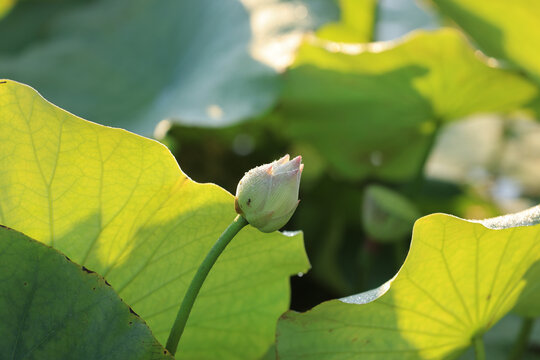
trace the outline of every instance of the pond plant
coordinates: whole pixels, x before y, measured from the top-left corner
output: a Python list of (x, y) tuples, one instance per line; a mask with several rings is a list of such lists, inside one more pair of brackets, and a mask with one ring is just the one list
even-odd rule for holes
[[(540, 211), (537, 175), (540, 65), (540, 3), (527, 0), (433, 0), (429, 2), (445, 26), (434, 30), (418, 30), (392, 41), (375, 41), (377, 25), (385, 19), (384, 7), (375, 0), (308, 1), (168, 0), (157, 2), (117, 0), (56, 1), (54, 5), (22, 0), (0, 3), (0, 35), (0, 59), (0, 111), (0, 359), (391, 359), (532, 359), (540, 357), (535, 321), (540, 314)], [(429, 163), (452, 127), (488, 113), (501, 144), (483, 164), (481, 176), (435, 179)], [(505, 191), (513, 193), (515, 213), (498, 200)], [(475, 140), (494, 129), (487, 127), (465, 134)], [(483, 149), (477, 148), (460, 159), (464, 163)], [(153, 128), (158, 141), (147, 136)], [(304, 279), (312, 288), (297, 285)], [(518, 169), (514, 178), (507, 168)]]

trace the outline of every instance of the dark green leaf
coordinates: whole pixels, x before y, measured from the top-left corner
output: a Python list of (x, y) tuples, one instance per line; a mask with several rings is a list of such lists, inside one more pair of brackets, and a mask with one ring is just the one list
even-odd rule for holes
[[(32, 85), (55, 103), (85, 117), (104, 124), (118, 126), (149, 135), (160, 120), (169, 119), (202, 126), (223, 126), (260, 114), (274, 103), (278, 89), (277, 71), (261, 62), (286, 63), (295, 47), (287, 47), (287, 36), (299, 38), (303, 32), (338, 16), (334, 3), (318, 0), (307, 3), (239, 0), (162, 0), (155, 2), (143, 0), (102, 0), (79, 5), (66, 12), (64, 6), (57, 12), (46, 12), (45, 19), (15, 14), (20, 21), (29, 21), (22, 24), (5, 19), (6, 27), (0, 27), (0, 33), (12, 33), (17, 25), (20, 32), (25, 33), (25, 28), (32, 28), (33, 38), (22, 37), (23, 44), (1, 45), (12, 41), (8, 35), (0, 43), (0, 49), (16, 47), (24, 51), (0, 53), (0, 66), (3, 76)], [(37, 3), (24, 7), (26, 12), (40, 14), (33, 8), (43, 6)], [(44, 24), (36, 28), (35, 22)]]
[(376, 240), (383, 242), (389, 242), (401, 240), (410, 233), (415, 220), (420, 217), (420, 213), (412, 202), (399, 193), (385, 187), (376, 185), (372, 185), (365, 189), (362, 211), (362, 221), (366, 231)]
[(170, 355), (156, 340), (147, 326), (119, 297), (103, 278), (90, 270), (75, 264), (62, 254), (11, 229), (0, 227), (0, 359), (68, 359), (89, 360), (116, 359), (134, 360), (173, 359)]

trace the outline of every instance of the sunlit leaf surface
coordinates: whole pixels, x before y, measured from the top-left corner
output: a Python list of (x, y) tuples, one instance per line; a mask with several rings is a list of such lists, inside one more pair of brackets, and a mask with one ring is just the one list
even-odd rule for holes
[(500, 0), (477, 0), (473, 1), (463, 0), (431, 0), (436, 4), (443, 14), (449, 16), (473, 38), (488, 54), (508, 61), (524, 69), (540, 82), (540, 46), (540, 29), (538, 25), (540, 21), (540, 2), (535, 0), (516, 0), (512, 1)]
[(417, 32), (398, 42), (359, 44), (346, 44), (313, 38), (308, 39), (301, 48), (293, 66), (286, 75), (285, 87), (274, 116), (281, 118), (285, 133), (293, 140), (310, 144), (344, 177), (356, 179), (372, 176), (392, 180), (409, 180), (419, 172), (435, 130), (439, 125), (474, 113), (503, 112), (519, 108), (534, 98), (537, 88), (518, 75), (495, 67), (486, 59), (481, 57), (457, 31), (448, 29), (431, 32)]
[(340, 0), (341, 18), (339, 22), (334, 22), (327, 24), (317, 31), (317, 36), (324, 39), (355, 43), (368, 42), (373, 39), (373, 35), (375, 23), (375, 15), (377, 4), (376, 0)]
[[(108, 128), (80, 119), (49, 103), (30, 87), (10, 81), (0, 81), (0, 223), (22, 232), (63, 252), (75, 262), (95, 271), (106, 278), (124, 301), (146, 321), (159, 341), (165, 341), (186, 288), (203, 258), (220, 234), (235, 216), (233, 196), (216, 185), (195, 183), (182, 172), (167, 148), (156, 142), (119, 129)], [(286, 236), (279, 233), (264, 234), (248, 226), (230, 244), (211, 272), (201, 291), (180, 344), (177, 358), (219, 359), (253, 359), (263, 354), (274, 340), (276, 320), (289, 306), (289, 275), (308, 270), (308, 265), (303, 248), (302, 235)]]
[(292, 312), (286, 313), (279, 322), (277, 339), (279, 359), (348, 359), (352, 358), (373, 359), (430, 359), (453, 358), (470, 345), (473, 338), (484, 333), (514, 307), (528, 286), (540, 282), (539, 274), (530, 272), (540, 261), (540, 225), (525, 226), (536, 222), (540, 217), (540, 207), (525, 212), (482, 222), (468, 221), (444, 214), (434, 214), (420, 219), (415, 224), (410, 252), (403, 266), (394, 278), (379, 288), (343, 299), (326, 302), (303, 314)]
[(2, 19), (12, 8), (15, 5), (16, 1), (17, 0), (0, 0), (0, 19)]
[(84, 360), (119, 359), (132, 360), (173, 359), (170, 355), (156, 340), (145, 323), (124, 304), (102, 277), (73, 263), (60, 253), (11, 229), (0, 227), (0, 319), (0, 359), (77, 359)]

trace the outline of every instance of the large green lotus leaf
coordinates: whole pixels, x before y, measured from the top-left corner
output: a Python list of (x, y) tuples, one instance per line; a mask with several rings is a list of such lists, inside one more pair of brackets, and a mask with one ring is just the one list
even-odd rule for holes
[(540, 19), (540, 2), (533, 0), (516, 0), (512, 1), (500, 0), (477, 0), (473, 1), (463, 0), (432, 0), (444, 14), (450, 17), (472, 37), (488, 54), (508, 61), (524, 69), (540, 82), (540, 64), (538, 60), (540, 56), (540, 48), (538, 44), (540, 40), (540, 30), (538, 26)]
[(16, 0), (0, 0), (0, 19), (1, 19), (5, 16), (6, 16), (15, 4), (16, 2)]
[[(485, 334), (484, 338), (486, 354), (486, 359), (493, 360), (508, 360), (513, 348), (522, 325), (523, 319), (515, 315), (510, 314), (502, 319), (491, 329)], [(540, 321), (536, 320), (531, 332), (529, 342), (530, 346), (525, 351), (521, 360), (538, 360), (538, 354), (537, 345), (540, 344)], [(474, 349), (470, 348), (458, 359), (462, 360), (477, 360)]]
[[(105, 277), (126, 303), (131, 306), (148, 324), (159, 341), (164, 344), (186, 289), (198, 266), (219, 235), (235, 217), (233, 196), (214, 184), (197, 184), (184, 174), (167, 148), (157, 142), (121, 130), (102, 126), (80, 119), (49, 103), (30, 87), (10, 81), (0, 82), (0, 223), (20, 231), (63, 252), (75, 262), (94, 270)], [(253, 359), (263, 354), (273, 341), (277, 319), (289, 306), (289, 275), (306, 271), (309, 266), (303, 248), (302, 235), (286, 236), (279, 233), (265, 234), (247, 226), (232, 242), (217, 262), (201, 290), (179, 346), (178, 358), (219, 359)]]
[[(540, 281), (536, 280), (530, 282), (526, 288), (522, 292), (514, 308), (514, 311), (524, 317), (540, 317)], [(540, 207), (535, 207), (521, 213), (520, 216), (507, 215), (491, 219), (485, 221), (486, 225), (495, 229), (500, 229), (519, 226), (530, 226), (540, 224)], [(540, 262), (536, 262), (533, 266), (530, 267), (526, 276), (528, 279), (540, 279)]]
[(503, 112), (518, 108), (532, 99), (537, 92), (537, 88), (518, 75), (492, 66), (474, 50), (457, 30), (444, 29), (433, 32), (417, 32), (398, 42), (362, 44), (346, 44), (327, 41), (312, 37), (300, 48), (295, 63), (286, 75), (285, 88), (275, 115), (281, 120), (285, 132), (290, 138), (313, 145), (329, 163), (345, 177), (357, 179), (371, 175), (391, 180), (406, 180), (418, 173), (429, 146), (434, 130), (439, 124), (479, 112)]
[(84, 3), (88, 3), (96, 0), (25, 0), (23, 1), (15, 0), (11, 5), (10, 11), (4, 15), (5, 17), (0, 19), (0, 32), (10, 35), (0, 37), (0, 57), (11, 53), (15, 54), (25, 50), (29, 44), (43, 38), (47, 33), (51, 25), (58, 16), (63, 16), (64, 13), (68, 12)]
[[(141, 0), (101, 0), (75, 5), (67, 4), (46, 8), (38, 1), (16, 7), (0, 25), (0, 33), (16, 35), (1, 37), (0, 49), (19, 49), (14, 52), (0, 51), (0, 66), (2, 76), (26, 83), (38, 89), (54, 103), (100, 123), (122, 127), (148, 135), (160, 120), (171, 119), (201, 126), (224, 126), (259, 114), (273, 105), (279, 89), (276, 69), (262, 63), (284, 62), (293, 50), (288, 44), (297, 40), (305, 30), (314, 29), (320, 24), (337, 17), (338, 11), (333, 2), (318, 0), (308, 2), (265, 0), (163, 0), (156, 2)], [(19, 35), (14, 29), (26, 34), (28, 28), (33, 37)], [(13, 38), (21, 40), (14, 44)]]
[[(540, 317), (540, 281), (535, 283), (531, 284), (525, 289), (520, 298), (513, 311), (522, 316), (527, 317)], [(529, 271), (529, 277), (537, 279), (540, 278), (540, 263), (536, 263)]]
[(139, 359), (172, 359), (169, 353), (158, 343), (147, 326), (118, 296), (102, 277), (73, 263), (59, 252), (11, 229), (0, 227), (0, 317), (2, 321), (0, 325), (0, 358), (5, 359), (118, 359), (132, 360)]
[(340, 0), (341, 18), (339, 22), (330, 23), (325, 25), (317, 31), (317, 36), (324, 39), (355, 43), (372, 41), (373, 37), (376, 6), (377, 4), (375, 0)]
[(454, 358), (470, 345), (473, 338), (484, 333), (513, 308), (520, 296), (529, 285), (538, 283), (540, 278), (531, 276), (530, 269), (540, 262), (540, 225), (524, 226), (540, 218), (540, 206), (527, 211), (503, 218), (479, 222), (468, 221), (444, 214), (436, 214), (423, 217), (415, 223), (410, 251), (404, 264), (396, 276), (379, 288), (343, 299), (326, 302), (305, 313), (287, 312), (279, 322), (277, 338), (279, 359), (348, 359), (352, 358), (373, 359), (431, 359)]

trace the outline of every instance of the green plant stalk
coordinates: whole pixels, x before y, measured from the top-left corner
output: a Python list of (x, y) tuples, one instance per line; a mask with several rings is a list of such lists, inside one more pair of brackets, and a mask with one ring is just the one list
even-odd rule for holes
[(196, 298), (209, 272), (214, 264), (225, 248), (239, 231), (249, 223), (239, 214), (220, 236), (207, 255), (199, 267), (187, 290), (168, 338), (166, 348), (173, 356), (176, 352), (179, 341), (183, 332)]
[(483, 339), (481, 335), (478, 335), (473, 339), (475, 351), (475, 354), (476, 360), (486, 360), (485, 350), (484, 345)]
[(512, 349), (509, 359), (512, 360), (518, 360), (523, 358), (523, 355), (527, 347), (531, 333), (534, 322), (534, 318), (523, 318), (521, 328), (515, 343)]

